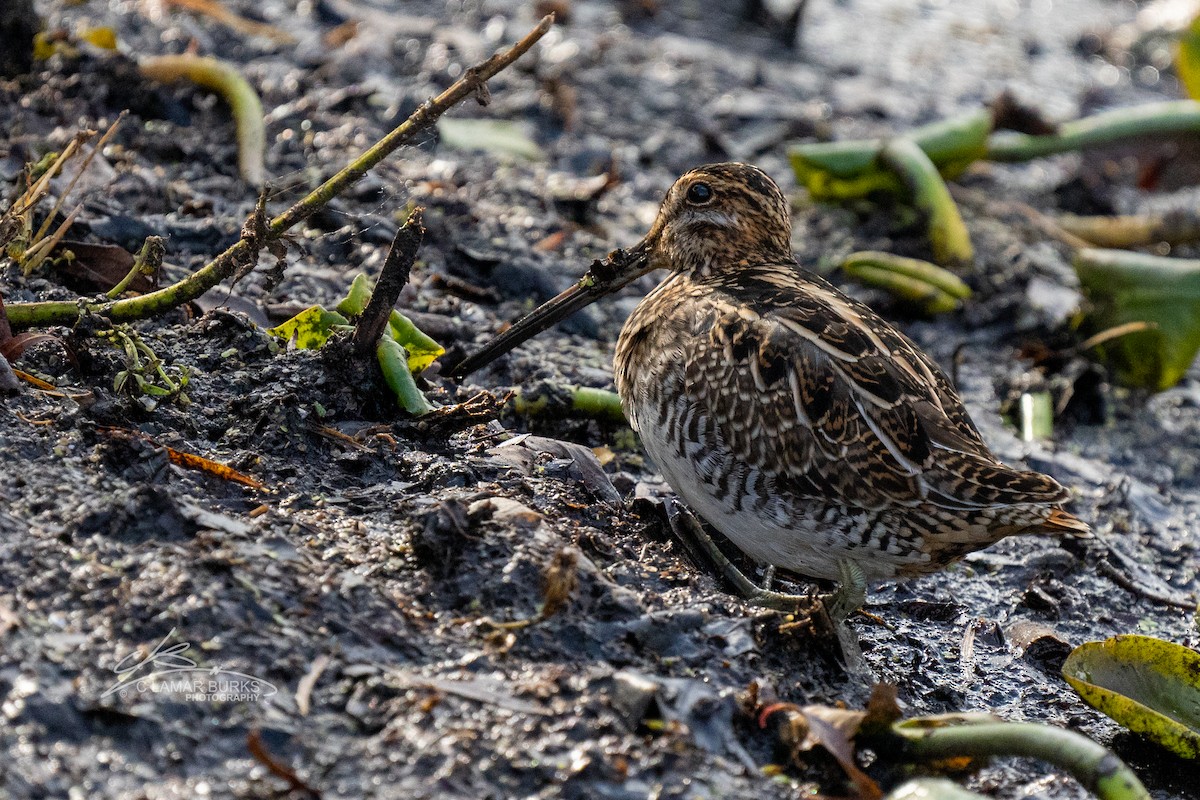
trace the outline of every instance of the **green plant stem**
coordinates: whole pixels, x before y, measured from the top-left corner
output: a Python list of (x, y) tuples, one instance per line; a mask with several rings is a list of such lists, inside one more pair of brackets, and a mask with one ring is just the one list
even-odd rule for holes
[(944, 778), (919, 778), (907, 782), (888, 793), (885, 800), (987, 800), (986, 796), (972, 792)]
[(386, 382), (403, 408), (412, 415), (418, 417), (429, 413), (435, 409), (417, 387), (408, 365), (408, 354), (404, 347), (389, 336), (380, 336), (375, 345), (377, 358)]
[(164, 239), (159, 236), (153, 235), (147, 237), (128, 272), (106, 295), (109, 299), (117, 299), (140, 273), (150, 276), (156, 274), (161, 265), (165, 252)]
[(164, 83), (186, 80), (217, 92), (228, 104), (235, 122), (238, 150), (239, 174), (250, 186), (261, 187), (266, 183), (265, 164), (266, 136), (262, 103), (255, 89), (233, 64), (216, 58), (191, 54), (146, 56), (137, 63), (142, 76)]
[(1040, 392), (1030, 393), (1026, 392), (1021, 395), (1018, 402), (1019, 430), (1022, 441), (1029, 442), (1040, 439), (1048, 439), (1052, 437), (1053, 433), (1054, 410), (1051, 396), (1048, 392)]
[(47, 325), (72, 325), (85, 313), (99, 314), (113, 322), (130, 321), (155, 316), (197, 298), (236, 272), (240, 266), (251, 263), (265, 244), (279, 239), (290, 229), (322, 208), (399, 147), (430, 126), (446, 111), (473, 94), (486, 92), (486, 82), (530, 49), (551, 27), (554, 15), (547, 15), (531, 32), (510, 48), (467, 70), (463, 76), (438, 96), (425, 102), (404, 122), (323, 184), (264, 226), (265, 230), (243, 234), (240, 240), (203, 267), (175, 284), (138, 297), (106, 302), (58, 301), (12, 304), (7, 307), (9, 322), (14, 330)]
[[(1089, 248), (1080, 250), (1076, 253), (1075, 262), (1077, 271), (1081, 267), (1103, 275), (1114, 284), (1136, 288), (1141, 282), (1153, 286), (1158, 284), (1148, 283), (1152, 279), (1158, 281), (1169, 279), (1187, 280), (1190, 291), (1195, 292), (1194, 287), (1200, 288), (1200, 259), (1173, 258), (1117, 249)], [(1141, 270), (1144, 274), (1129, 275), (1129, 270)]]
[[(987, 137), (992, 125), (992, 114), (986, 109), (980, 109), (960, 116), (932, 123), (909, 131), (904, 137), (914, 141), (938, 167), (959, 168), (982, 156), (986, 149)], [(804, 143), (792, 146), (788, 152), (794, 166), (799, 163), (810, 169), (820, 169), (838, 178), (853, 178), (873, 169), (880, 151), (889, 143), (887, 139)]]
[(1055, 154), (1117, 143), (1131, 139), (1149, 136), (1200, 132), (1200, 102), (1189, 100), (1153, 103), (1105, 112), (1062, 124), (1054, 135), (1033, 135), (1004, 131), (996, 132), (988, 139), (986, 156), (988, 160), (1007, 162), (1024, 161)]
[(1070, 214), (1061, 214), (1054, 220), (1059, 227), (1093, 245), (1109, 248), (1124, 248), (1150, 245), (1156, 243), (1181, 244), (1200, 240), (1200, 214), (1195, 209), (1187, 208), (1160, 214), (1104, 216), (1082, 216)]
[(879, 153), (880, 163), (893, 171), (910, 191), (912, 204), (927, 217), (930, 241), (935, 261), (941, 264), (967, 264), (973, 260), (974, 254), (968, 231), (937, 167), (916, 142), (906, 138), (898, 138), (888, 143)]
[[(788, 154), (794, 173), (815, 200), (848, 200), (864, 197), (873, 192), (899, 193), (904, 189), (903, 184), (893, 172), (879, 169), (879, 155), (889, 142), (885, 138), (856, 141), (804, 143), (790, 147)], [(913, 140), (946, 177), (954, 177), (984, 154), (993, 124), (992, 113), (984, 108), (961, 116), (933, 123), (908, 132), (904, 138)]]
[(866, 284), (882, 288), (898, 298), (917, 304), (927, 313), (934, 314), (953, 310), (961, 305), (961, 301), (970, 297), (972, 293), (969, 287), (955, 275), (929, 262), (878, 251), (862, 251), (853, 253), (844, 260), (841, 266), (846, 273)]
[(619, 397), (615, 392), (588, 387), (566, 386), (555, 386), (543, 384), (530, 391), (514, 395), (510, 405), (516, 413), (525, 416), (577, 416), (622, 423), (626, 422)]
[(996, 722), (926, 728), (907, 726), (903, 723), (893, 726), (893, 731), (906, 739), (910, 753), (924, 759), (937, 760), (962, 757), (1022, 756), (1046, 761), (1067, 770), (1088, 789), (1104, 800), (1149, 800), (1149, 794), (1133, 772), (1112, 752), (1092, 740), (1071, 731), (1040, 724)]

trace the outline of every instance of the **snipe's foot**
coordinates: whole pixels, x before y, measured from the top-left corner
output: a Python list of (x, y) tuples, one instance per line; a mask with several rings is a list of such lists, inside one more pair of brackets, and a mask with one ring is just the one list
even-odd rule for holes
[[(840, 587), (828, 595), (798, 595), (776, 592), (755, 583), (727, 558), (705, 530), (699, 519), (677, 499), (671, 498), (666, 503), (668, 521), (675, 535), (696, 562), (711, 564), (746, 601), (754, 605), (775, 610), (810, 614), (820, 609), (836, 627), (861, 607), (865, 599), (866, 582), (860, 567), (849, 561), (839, 561)], [(768, 567), (767, 586), (773, 575), (773, 567)]]

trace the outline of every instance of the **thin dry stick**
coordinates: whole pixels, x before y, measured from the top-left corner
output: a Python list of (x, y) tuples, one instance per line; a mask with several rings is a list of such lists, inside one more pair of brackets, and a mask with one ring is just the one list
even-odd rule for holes
[(998, 217), (1011, 214), (1024, 217), (1042, 233), (1076, 250), (1093, 247), (1091, 243), (1059, 226), (1053, 218), (1024, 203), (1004, 200), (995, 200), (981, 191), (960, 186), (950, 186), (951, 195), (959, 202), (981, 208), (989, 215)]
[(467, 70), (462, 77), (439, 95), (425, 102), (405, 121), (342, 170), (283, 213), (266, 223), (251, 219), (246, 226), (241, 239), (208, 264), (174, 285), (134, 298), (102, 303), (56, 302), (52, 301), (8, 305), (8, 317), (13, 330), (19, 330), (39, 325), (73, 325), (83, 313), (99, 314), (114, 322), (137, 320), (157, 315), (197, 298), (236, 272), (239, 267), (255, 263), (262, 248), (279, 239), (290, 229), (322, 208), (398, 148), (432, 125), (448, 110), (471, 95), (487, 98), (486, 82), (526, 53), (553, 26), (553, 14), (545, 16), (531, 32), (510, 48)]
[(93, 148), (87, 155), (67, 186), (66, 190), (61, 194), (52, 210), (47, 216), (41, 227), (33, 237), (33, 241), (39, 241), (45, 236), (53, 218), (57, 215), (77, 183), (90, 166), (97, 154), (101, 152), (115, 133), (118, 127), (128, 113), (128, 110), (122, 110)]
[(378, 341), (388, 323), (393, 308), (408, 280), (425, 232), (422, 218), (423, 208), (415, 207), (394, 238), (367, 306), (357, 323), (351, 339), (351, 351), (358, 356), (365, 356), (374, 352)]
[(12, 333), (2, 295), (0, 295), (0, 345), (12, 338)]

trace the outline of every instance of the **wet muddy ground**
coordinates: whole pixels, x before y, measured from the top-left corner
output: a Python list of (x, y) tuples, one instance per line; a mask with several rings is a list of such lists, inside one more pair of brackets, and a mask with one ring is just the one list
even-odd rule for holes
[[(849, 285), (954, 371), (984, 436), (1004, 459), (1046, 471), (1076, 491), (1072, 509), (1095, 527), (1096, 541), (1008, 540), (933, 578), (871, 588), (866, 616), (851, 620), (864, 660), (848, 671), (832, 642), (789, 628), (781, 615), (748, 607), (687, 561), (667, 530), (661, 500), (668, 492), (626, 428), (606, 422), (516, 418), (506, 411), (434, 425), (406, 421), (369, 370), (353, 379), (318, 353), (284, 352), (262, 330), (309, 304), (336, 302), (360, 269), (375, 275), (407, 204), (425, 205), (428, 234), (401, 306), (456, 357), (579, 276), (594, 257), (641, 238), (674, 176), (699, 162), (753, 160), (793, 192), (782, 143), (802, 137), (879, 135), (977, 106), (1007, 87), (1053, 116), (1176, 96), (1177, 85), (1151, 52), (1120, 58), (1108, 47), (1114, 27), (1133, 23), (1136, 6), (1097, 0), (997, 3), (811, 2), (798, 50), (775, 32), (705, 3), (576, 2), (533, 54), (491, 82), (492, 104), (451, 113), (522, 121), (545, 154), (532, 162), (449, 148), (430, 131), (296, 232), (278, 284), (262, 269), (193, 308), (134, 326), (166, 364), (191, 369), (187, 407), (165, 402), (150, 411), (112, 386), (123, 359), (108, 343), (59, 328), (15, 365), (65, 388), (66, 398), (25, 387), (0, 402), (0, 793), (13, 797), (303, 797), (265, 765), (264, 751), (324, 797), (800, 797), (816, 779), (828, 795), (849, 792), (826, 772), (763, 772), (776, 757), (766, 735), (737, 713), (734, 696), (756, 681), (790, 702), (863, 704), (874, 681), (894, 682), (908, 714), (974, 710), (1073, 728), (1116, 748), (1160, 799), (1196, 797), (1195, 769), (1127, 735), (1081, 702), (1057, 673), (1069, 646), (1126, 632), (1147, 633), (1194, 646), (1200, 641), (1189, 613), (1113, 583), (1105, 561), (1150, 593), (1181, 598), (1198, 591), (1196, 530), (1200, 522), (1200, 373), (1154, 398), (1113, 388), (1099, 371), (1087, 371), (1050, 441), (1021, 443), (1001, 413), (1024, 388), (1068, 385), (1017, 358), (1022, 342), (1058, 342), (1074, 284), (1067, 251), (983, 198), (1025, 202), (1043, 210), (1135, 209), (1150, 199), (1077, 156), (971, 171), (963, 210), (979, 256), (967, 277), (977, 297), (964, 311), (932, 321), (913, 318), (887, 298)], [(281, 209), (494, 49), (523, 35), (538, 13), (529, 3), (228, 2), (231, 8), (289, 31), (298, 43), (282, 45), (148, 2), (40, 3), (49, 28), (113, 25), (126, 55), (179, 52), (189, 46), (239, 63), (264, 96), (275, 209)], [(145, 83), (120, 55), (87, 51), (39, 63), (34, 74), (0, 83), (0, 174), (7, 195), (22, 165), (128, 109), (132, 112), (92, 171), (74, 236), (136, 248), (148, 233), (167, 235), (168, 278), (185, 274), (234, 241), (255, 196), (237, 177), (233, 130), (222, 105), (204, 91)], [(428, 372), (429, 397), (443, 404), (546, 382), (609, 387), (612, 340), (651, 277), (541, 337), (462, 385)], [(795, 247), (803, 262), (824, 270), (853, 249), (923, 253), (921, 237), (891, 209), (815, 207), (797, 198)], [(255, 679), (248, 700), (200, 700), (117, 680), (163, 642), (225, 680)], [(1087, 796), (1065, 773), (1033, 762), (1004, 761), (968, 779), (970, 787), (1002, 798)], [(263, 492), (173, 465), (159, 446), (111, 430), (139, 430), (157, 443), (219, 460), (263, 482)], [(75, 296), (51, 275), (4, 273), (5, 303)], [(542, 621), (546, 575), (574, 575), (569, 603)], [(598, 198), (577, 197), (611, 166), (621, 180)]]

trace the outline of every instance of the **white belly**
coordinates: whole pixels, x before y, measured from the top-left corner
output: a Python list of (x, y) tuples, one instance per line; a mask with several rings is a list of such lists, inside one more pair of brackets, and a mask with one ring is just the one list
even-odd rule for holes
[[(781, 567), (810, 577), (834, 580), (839, 579), (839, 560), (855, 561), (868, 580), (892, 578), (900, 567), (921, 559), (923, 554), (911, 552), (888, 552), (862, 545), (858, 534), (850, 532), (866, 526), (867, 512), (821, 505), (809, 498), (770, 496), (755, 502), (759, 494), (752, 489), (759, 477), (757, 470), (744, 464), (731, 466), (723, 461), (731, 456), (720, 448), (712, 448), (706, 457), (698, 457), (701, 445), (689, 446), (685, 457), (680, 458), (677, 447), (656, 426), (644, 425), (640, 431), (644, 448), (678, 496), (695, 512), (756, 561)], [(731, 470), (734, 476), (721, 488), (716, 476)], [(740, 504), (733, 498), (740, 492), (742, 499)]]
[[(669, 286), (670, 278), (646, 298), (627, 322), (617, 345), (615, 381), (630, 422), (640, 434), (645, 449), (671, 487), (688, 506), (752, 559), (816, 578), (838, 580), (840, 560), (855, 562), (869, 581), (894, 577), (899, 569), (931, 560), (912, 537), (886, 535), (875, 515), (866, 510), (834, 506), (817, 499), (775, 490), (775, 481), (764, 480), (756, 468), (734, 457), (716, 432), (693, 416), (702, 413), (691, 401), (681, 364), (689, 356), (678, 344), (690, 337), (705, 337), (713, 320), (675, 304), (654, 308), (655, 314), (639, 314)], [(702, 438), (716, 436), (716, 442), (686, 442), (682, 454), (670, 435), (671, 430)], [(870, 545), (864, 545), (864, 530), (871, 530)]]

